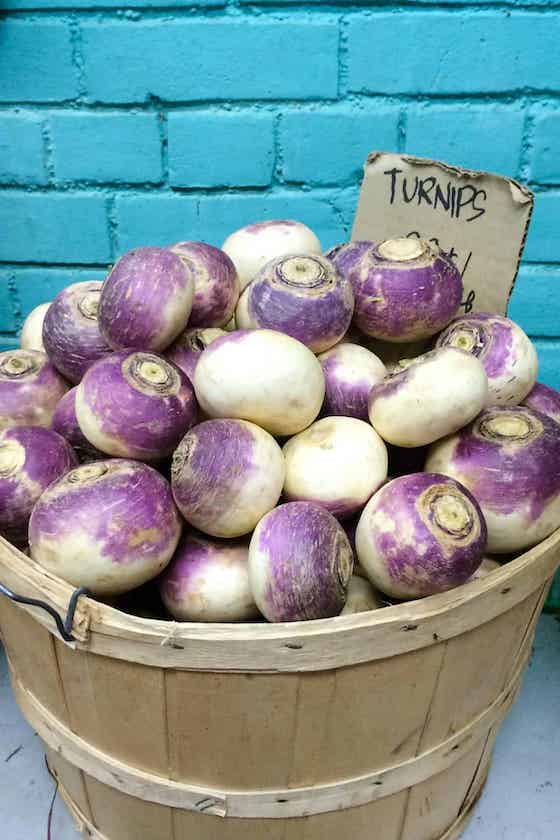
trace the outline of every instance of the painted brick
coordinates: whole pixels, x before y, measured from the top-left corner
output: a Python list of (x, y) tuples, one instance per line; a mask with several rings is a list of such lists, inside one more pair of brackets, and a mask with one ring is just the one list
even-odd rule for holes
[(143, 245), (165, 246), (181, 240), (196, 239), (205, 239), (205, 233), (199, 223), (198, 216), (198, 198), (188, 195), (158, 194), (119, 195), (115, 201), (115, 210), (117, 221), (117, 257), (133, 248)]
[(361, 177), (366, 156), (373, 150), (395, 149), (397, 144), (397, 125), (399, 108), (375, 107), (369, 111), (338, 106), (322, 110), (305, 109), (286, 113), (282, 117), (280, 128), (280, 141), (283, 157), (283, 175), (288, 182), (328, 184), (338, 184)]
[(86, 80), (89, 98), (106, 102), (139, 102), (152, 95), (162, 99), (180, 101), (257, 98), (262, 100), (336, 96), (338, 83), (338, 27), (336, 22), (317, 19), (292, 22), (285, 20), (270, 21), (253, 18), (242, 20), (232, 18), (228, 20), (169, 21), (164, 25), (156, 21), (136, 22), (87, 22), (82, 25)]
[(8, 102), (29, 101), (61, 101), (75, 97), (78, 91), (77, 76), (72, 63), (72, 51), (69, 27), (67, 23), (55, 21), (30, 22), (4, 19), (1, 23), (0, 38), (0, 101)]
[(16, 349), (19, 345), (19, 339), (14, 336), (0, 335), (0, 352)]
[(535, 121), (534, 132), (534, 139), (531, 162), (531, 180), (543, 183), (560, 183), (560, 112), (557, 111), (553, 113), (539, 115)]
[(252, 222), (270, 219), (296, 219), (310, 226), (316, 232), (325, 250), (344, 238), (344, 232), (340, 217), (333, 203), (333, 196), (325, 191), (309, 193), (294, 191), (283, 191), (275, 193), (258, 195), (211, 195), (200, 198), (199, 215), (199, 222), (201, 230), (206, 232), (206, 238), (213, 244), (220, 246), (226, 237), (236, 229)]
[(10, 284), (13, 280), (12, 274), (6, 271), (0, 270), (0, 332), (8, 332), (15, 331), (17, 327), (15, 308), (12, 302), (11, 295)]
[(45, 262), (76, 263), (105, 262), (110, 260), (110, 248), (106, 217), (105, 199), (101, 196), (87, 193), (77, 194), (28, 193), (5, 191), (0, 193), (0, 227), (2, 234), (0, 241), (0, 260), (7, 262)]
[(538, 193), (535, 197), (535, 205), (523, 257), (526, 261), (543, 262), (560, 262), (560, 226), (558, 222), (560, 215), (560, 192), (552, 193)]
[(4, 113), (0, 113), (0, 182), (5, 183), (32, 184), (47, 184), (47, 175), (44, 169), (42, 127), (40, 119), (35, 116)]
[(560, 265), (557, 269), (535, 266), (521, 266), (510, 303), (508, 313), (511, 318), (522, 326), (525, 331), (531, 335), (556, 337), (560, 331)]
[[(535, 13), (467, 12), (415, 11), (399, 13), (391, 12), (351, 16), (348, 28), (348, 84), (350, 90), (374, 93), (473, 93), (516, 90), (521, 87), (550, 90), (560, 85), (560, 16)], [(540, 61), (536, 60), (537, 55), (546, 56), (546, 73)]]
[[(38, 266), (31, 268), (22, 268), (16, 267), (11, 269), (10, 273), (15, 282), (18, 299), (21, 305), (23, 318), (37, 305), (52, 300), (59, 291), (72, 283), (80, 282), (88, 280), (103, 280), (107, 272), (105, 268), (92, 269), (74, 268), (46, 268)], [(0, 272), (0, 283), (2, 278), (2, 272)]]
[(86, 180), (96, 182), (133, 183), (137, 182), (156, 183), (162, 179), (161, 144), (157, 114), (127, 114), (85, 113), (71, 111), (54, 115), (50, 121), (54, 153), (55, 178), (64, 181)]
[[(98, 8), (107, 9), (114, 8), (123, 9), (123, 0), (3, 0), (2, 8), (6, 10), (49, 9), (55, 8), (60, 9), (94, 9)], [(125, 8), (160, 8), (164, 6), (168, 8), (176, 7), (184, 9), (186, 4), (190, 8), (201, 8), (222, 7), (226, 5), (227, 0), (188, 0), (188, 4), (183, 0), (126, 0)]]
[(552, 387), (560, 391), (560, 366), (558, 362), (560, 358), (560, 341), (542, 340), (535, 341), (539, 359), (539, 373), (538, 377), (539, 381)]
[(242, 112), (216, 112), (170, 113), (168, 120), (168, 147), (170, 184), (178, 186), (208, 187), (229, 186), (257, 186), (270, 184), (274, 163), (273, 115), (269, 113)]
[(474, 106), (470, 104), (461, 106), (431, 106), (413, 105), (407, 111), (406, 150), (414, 155), (431, 157), (469, 168), (496, 172), (512, 177), (517, 174), (522, 142), (524, 115), (522, 109), (499, 106)]

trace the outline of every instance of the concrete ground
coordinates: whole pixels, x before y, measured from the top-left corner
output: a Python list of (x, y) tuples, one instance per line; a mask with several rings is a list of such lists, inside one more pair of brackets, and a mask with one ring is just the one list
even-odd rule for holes
[[(498, 738), (493, 767), (485, 792), (464, 835), (462, 840), (553, 840), (560, 837), (560, 624), (552, 616), (543, 616), (540, 621), (534, 651), (521, 694)], [(40, 740), (21, 717), (11, 693), (3, 651), (0, 655), (0, 837), (6, 840), (47, 840), (47, 820), (54, 784), (45, 769)], [(56, 799), (51, 836), (53, 840), (77, 840), (79, 836), (61, 801)]]

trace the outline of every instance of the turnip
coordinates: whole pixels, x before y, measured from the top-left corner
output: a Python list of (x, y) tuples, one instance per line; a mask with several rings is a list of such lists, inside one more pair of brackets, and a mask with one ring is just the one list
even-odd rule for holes
[(198, 328), (196, 329), (187, 329), (181, 333), (175, 341), (165, 352), (165, 356), (182, 370), (192, 383), (194, 377), (194, 371), (200, 355), (212, 341), (226, 334), (224, 330), (216, 328)]
[(248, 225), (239, 229), (227, 237), (221, 248), (232, 260), (236, 268), (242, 290), (250, 283), (261, 268), (271, 260), (294, 253), (309, 254), (320, 254), (322, 249), (318, 238), (307, 226), (300, 222), (289, 220), (272, 220)]
[(368, 580), (355, 573), (351, 576), (348, 587), (346, 604), (339, 615), (346, 615), (366, 612), (375, 609), (383, 608), (385, 605)]
[(224, 325), (223, 330), (229, 332), (231, 332), (237, 330), (237, 325), (235, 316), (235, 312), (229, 321)]
[(507, 407), (496, 406), (485, 409), (471, 425), (434, 445), (430, 450), (426, 464), (426, 470), (442, 472), (455, 478), (470, 489), (482, 508), (488, 527), (488, 552), (500, 554), (519, 551), (541, 541), (560, 525), (560, 425), (545, 415), (525, 406)]
[(559, 423), (560, 423), (560, 393), (554, 389), (541, 383), (536, 383), (523, 402), (523, 404), (534, 410), (538, 411)]
[(364, 420), (368, 420), (368, 398), (372, 387), (383, 380), (387, 372), (384, 364), (378, 357), (362, 346), (344, 341), (318, 356), (325, 378), (326, 391), (323, 412), (327, 415), (341, 415)]
[(77, 384), (92, 363), (112, 352), (99, 330), (97, 313), (103, 282), (95, 281), (87, 281), (70, 285), (58, 294), (50, 306), (44, 320), (43, 329), (43, 341), (47, 355), (56, 368), (72, 383)]
[(316, 353), (324, 351), (336, 344), (346, 333), (352, 317), (354, 306), (354, 298), (351, 285), (347, 279), (341, 276), (330, 261), (319, 255), (291, 254), (271, 261), (262, 268), (243, 292), (236, 309), (236, 322), (240, 329), (270, 328), (288, 334), (305, 344)]
[(373, 585), (387, 595), (401, 599), (412, 599), (446, 591), (467, 581), (480, 565), (486, 545), (487, 531), (483, 515), (475, 497), (458, 482), (446, 476), (432, 472), (414, 474), (397, 478), (385, 485), (370, 499), (363, 512), (356, 531), (356, 547), (359, 560)]
[(482, 579), (486, 577), (493, 572), (501, 568), (501, 564), (498, 562), (489, 558), (485, 557), (479, 567), (474, 573), (469, 580), (471, 581), (476, 580)]
[(106, 454), (95, 448), (86, 438), (80, 428), (76, 416), (75, 405), (77, 386), (67, 392), (58, 403), (54, 412), (52, 420), (52, 429), (65, 439), (74, 449), (81, 461), (86, 461), (106, 458)]
[(284, 446), (283, 451), (286, 463), (286, 476), (284, 484), (284, 497), (288, 500), (304, 500), (319, 504), (337, 517), (348, 517), (360, 510), (387, 477), (388, 456), (386, 446), (375, 430), (367, 422), (349, 417), (327, 417), (317, 421), (303, 431), (291, 438)]
[(293, 502), (280, 505), (261, 519), (252, 536), (249, 549), (249, 576), (252, 592), (259, 610), (271, 622), (284, 622), (324, 618), (339, 615), (345, 604), (353, 565), (353, 554), (344, 530), (333, 516), (323, 508), (308, 502)]
[(43, 352), (34, 350), (14, 350), (0, 353), (0, 429), (18, 425), (34, 425), (50, 427), (56, 405), (69, 388), (68, 384)]
[(410, 342), (431, 336), (443, 329), (456, 314), (461, 302), (463, 288), (460, 272), (452, 261), (441, 250), (425, 240), (414, 238), (395, 238), (376, 244), (365, 241), (351, 242), (328, 253), (339, 271), (352, 282), (355, 299), (354, 321), (360, 330), (368, 335), (390, 342)]
[(445, 347), (425, 354), (411, 361), (399, 372), (390, 376), (371, 390), (369, 398), (369, 416), (371, 423), (384, 440), (401, 447), (418, 447), (434, 441), (457, 430), (472, 420), (487, 403), (488, 387), (487, 378), (482, 364), (476, 357), (455, 348)]
[(281, 449), (270, 434), (252, 423), (236, 419), (221, 419), (202, 422), (192, 429), (183, 439), (174, 454), (172, 468), (172, 487), (175, 500), (185, 519), (198, 529), (213, 536), (224, 537), (236, 537), (251, 532), (262, 516), (275, 506), (280, 496), (285, 474), (285, 465)]
[(197, 406), (192, 386), (185, 374), (176, 366), (158, 354), (130, 351), (122, 351), (103, 358), (88, 369), (76, 392), (75, 410), (80, 429), (92, 445), (110, 455), (148, 461), (159, 459), (171, 454), (187, 430), (196, 422)]
[(100, 330), (108, 344), (115, 349), (164, 350), (185, 329), (191, 312), (195, 292), (194, 272), (188, 264), (168, 249), (152, 247), (142, 247), (129, 252), (119, 259), (103, 284), (98, 313)]
[(248, 570), (248, 544), (238, 542), (222, 542), (192, 535), (183, 538), (172, 560), (159, 579), (160, 594), (167, 609), (175, 619), (183, 621), (216, 622), (232, 622), (247, 621), (258, 617), (259, 613), (250, 590)]
[(7, 539), (17, 544), (27, 543), (27, 526), (34, 505), (48, 485), (78, 464), (78, 460), (70, 445), (54, 431), (36, 426), (21, 426), (10, 428), (0, 432), (0, 533)]
[(51, 302), (46, 302), (35, 307), (28, 315), (23, 324), (20, 335), (20, 345), (21, 349), (34, 350), (45, 352), (42, 336), (43, 323)]
[(46, 569), (77, 587), (85, 586), (99, 596), (115, 596), (137, 587), (159, 574), (171, 559), (180, 537), (181, 521), (173, 500), (168, 482), (153, 468), (135, 461), (112, 459), (83, 465), (71, 471), (48, 488), (37, 503), (30, 518), (29, 537), (32, 558)]
[(306, 346), (289, 336), (272, 330), (243, 331), (239, 330), (217, 339), (202, 353), (196, 367), (194, 386), (200, 406), (208, 416), (241, 418), (254, 422), (275, 435), (285, 436), (295, 434), (310, 425), (319, 413), (325, 393), (324, 377), (320, 363)]
[(169, 249), (184, 261), (194, 277), (194, 298), (188, 323), (190, 327), (221, 327), (229, 321), (233, 315), (239, 297), (240, 289), (236, 269), (230, 257), (223, 251), (207, 243), (195, 241), (184, 241), (174, 245)]
[(436, 347), (456, 347), (470, 353), (481, 361), (487, 374), (489, 388), (487, 405), (516, 405), (521, 403), (531, 390), (536, 381), (538, 362), (536, 351), (531, 341), (521, 328), (512, 321), (502, 316), (481, 312), (477, 312), (455, 319), (437, 339)]

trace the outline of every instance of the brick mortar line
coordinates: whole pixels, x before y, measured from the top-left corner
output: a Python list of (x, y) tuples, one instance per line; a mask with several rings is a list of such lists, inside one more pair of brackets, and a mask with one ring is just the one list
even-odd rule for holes
[(515, 15), (552, 13), (560, 9), (560, 3), (556, 0), (552, 3), (526, 3), (519, 5), (513, 1), (492, 3), (471, 1), (459, 3), (443, 2), (419, 2), (415, 0), (395, 2), (381, 0), (373, 6), (368, 2), (347, 5), (337, 2), (279, 4), (266, 2), (237, 5), (224, 2), (209, 6), (183, 4), (179, 5), (147, 5), (127, 6), (125, 2), (121, 7), (100, 5), (80, 8), (70, 4), (51, 7), (32, 6), (15, 9), (1, 9), (2, 18), (23, 18), (27, 17), (54, 18), (63, 17), (74, 13), (84, 18), (94, 19), (126, 21), (130, 12), (142, 20), (151, 20), (159, 16), (172, 14), (180, 19), (199, 20), (214, 20), (222, 18), (229, 23), (236, 17), (291, 20), (312, 19), (314, 15), (325, 15), (342, 14), (357, 17), (374, 17), (380, 13), (392, 12), (421, 13), (442, 12), (449, 15), (458, 15), (467, 12), (482, 16), (490, 12), (498, 15), (504, 12)]

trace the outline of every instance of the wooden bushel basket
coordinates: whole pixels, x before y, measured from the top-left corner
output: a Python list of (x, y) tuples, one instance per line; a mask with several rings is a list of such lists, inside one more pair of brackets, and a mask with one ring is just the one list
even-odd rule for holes
[[(82, 596), (78, 601), (70, 643), (63, 642), (51, 617), (42, 610), (0, 598), (0, 625), (9, 660), (14, 692), (24, 715), (46, 743), (51, 770), (59, 779), (61, 792), (85, 835), (101, 840), (330, 840), (344, 836), (357, 840), (450, 840), (459, 836), (484, 785), (496, 733), (515, 698), (530, 653), (536, 623), (560, 556), (560, 531), (491, 575), (445, 594), (371, 612), (317, 621), (286, 624), (204, 625), (157, 621), (130, 616)], [(0, 582), (22, 596), (42, 599), (64, 616), (74, 590), (2, 540), (0, 544)]]

